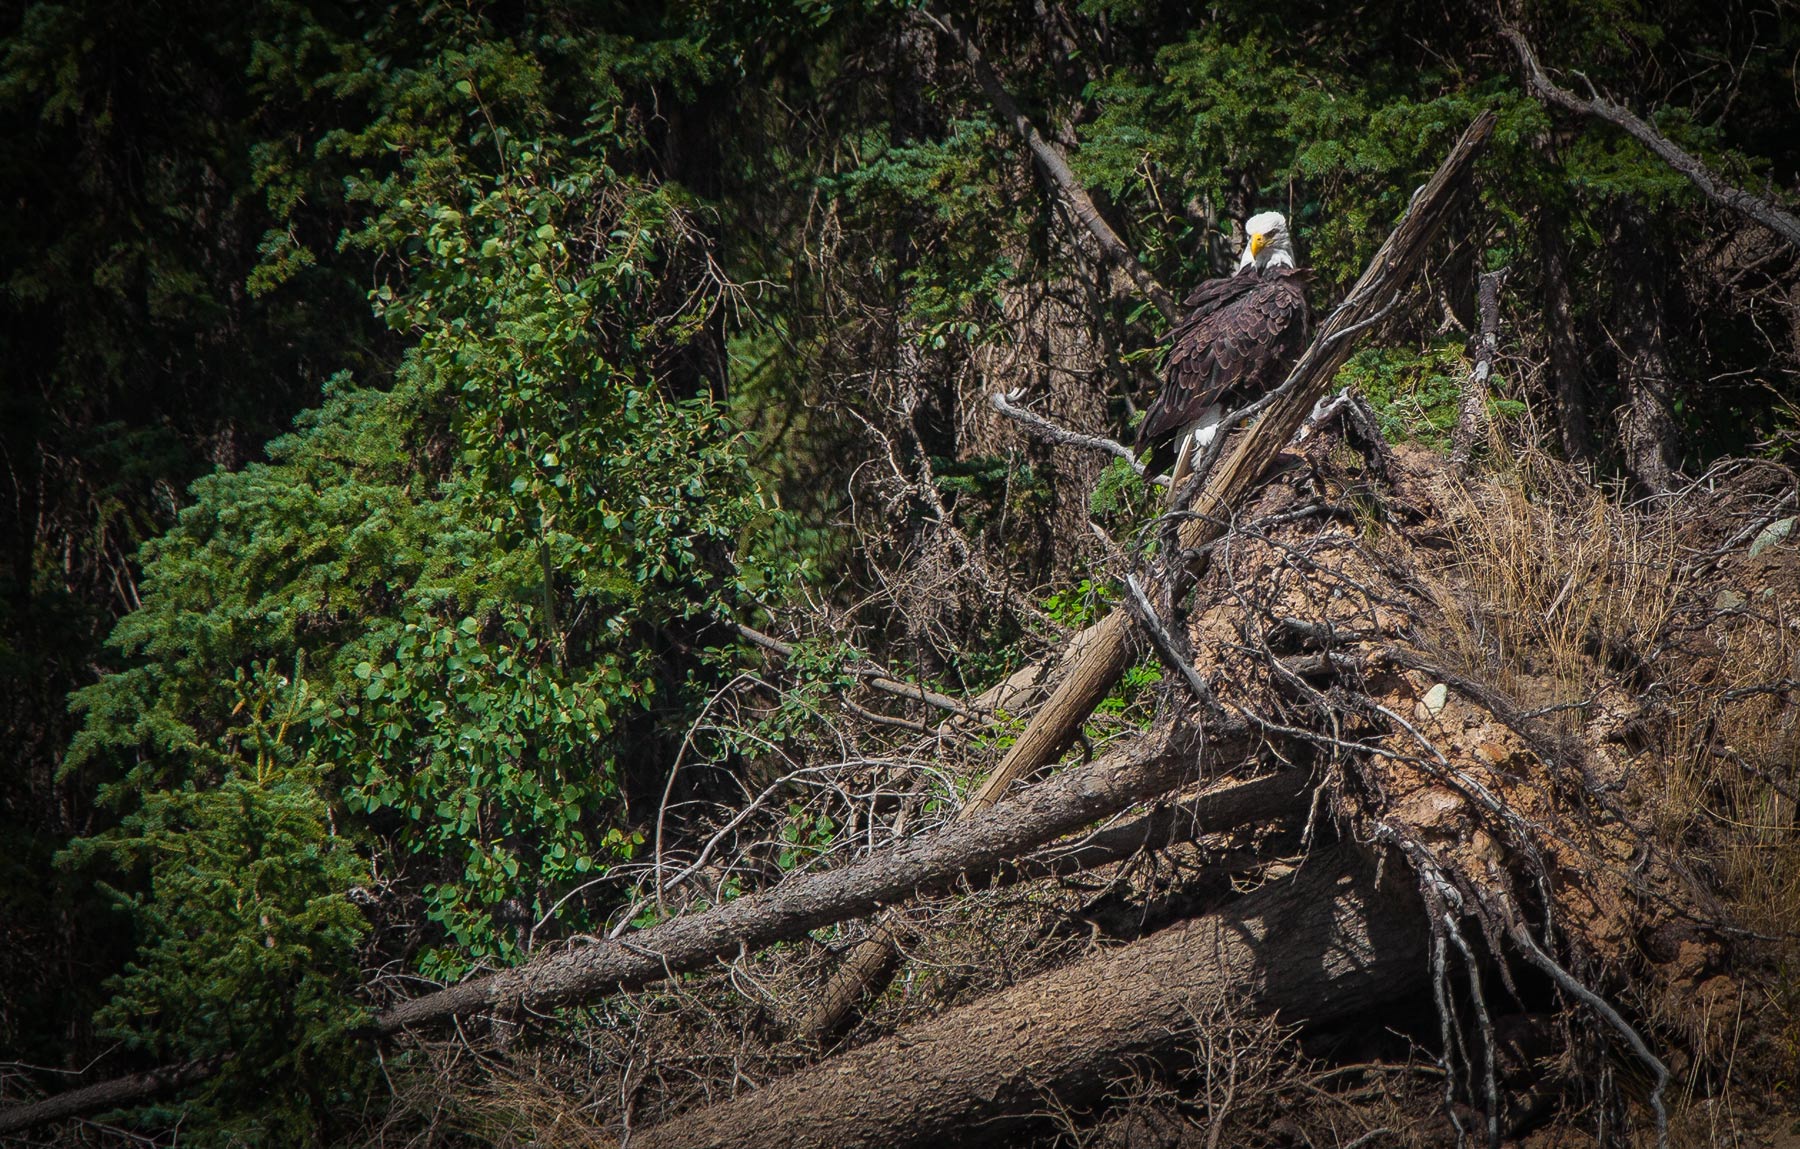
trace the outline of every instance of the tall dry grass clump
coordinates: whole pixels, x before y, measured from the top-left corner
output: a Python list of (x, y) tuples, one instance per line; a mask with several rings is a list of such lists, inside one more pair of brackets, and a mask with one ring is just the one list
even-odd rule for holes
[(1589, 484), (1571, 469), (1533, 450), (1504, 457), (1489, 474), (1464, 486), (1452, 499), (1451, 555), (1441, 575), (1458, 590), (1458, 608), (1446, 611), (1448, 644), (1467, 668), (1508, 693), (1527, 709), (1548, 711), (1565, 733), (1577, 733), (1598, 692), (1636, 670), (1657, 646), (1675, 611), (1678, 597), (1674, 512), (1666, 505), (1632, 506)]

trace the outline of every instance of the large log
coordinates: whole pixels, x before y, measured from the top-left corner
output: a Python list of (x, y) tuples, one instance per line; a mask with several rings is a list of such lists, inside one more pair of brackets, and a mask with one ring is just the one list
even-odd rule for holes
[[(1178, 550), (1201, 557), (1179, 574), (1172, 593), (1179, 596), (1183, 582), (1203, 574), (1207, 544), (1222, 536), (1236, 509), (1292, 438), (1356, 346), (1355, 336), (1370, 331), (1396, 302), (1424, 260), (1428, 248), (1467, 190), (1470, 168), (1485, 147), (1497, 120), (1492, 112), (1483, 112), (1473, 121), (1427, 183), (1418, 190), (1406, 212), (1339, 307), (1326, 319), (1280, 389), (1280, 396), (1211, 475), (1178, 530)], [(1017, 781), (1055, 762), (1139, 652), (1138, 631), (1129, 611), (1120, 607), (1082, 634), (1082, 654), (1069, 664), (1057, 686), (970, 801), (975, 810), (992, 805)], [(882, 922), (830, 980), (819, 1008), (802, 1024), (801, 1033), (823, 1042), (839, 1028), (858, 999), (880, 986), (895, 953), (891, 925)], [(1165, 589), (1153, 581), (1148, 598), (1156, 601)], [(1179, 493), (1179, 482), (1170, 488), (1171, 498)]]
[[(773, 888), (611, 940), (570, 945), (508, 971), (482, 976), (391, 1008), (377, 1018), (377, 1030), (387, 1034), (408, 1026), (497, 1007), (541, 1009), (642, 985), (869, 913), (886, 904), (953, 883), (965, 874), (990, 872), (996, 865), (1175, 786), (1204, 769), (1192, 739), (1177, 738), (1115, 751), (978, 816), (896, 845), (853, 864), (784, 881)], [(1206, 755), (1235, 762), (1250, 746), (1242, 727), (1230, 731), (1212, 730)]]
[(1377, 889), (1365, 860), (1345, 846), (1314, 855), (1294, 876), (1265, 886), (1222, 913), (1182, 923), (1127, 947), (1037, 977), (761, 1088), (676, 1118), (632, 1137), (633, 1149), (819, 1149), (986, 1144), (1041, 1110), (1047, 1096), (1071, 1107), (1097, 1100), (1110, 1079), (1140, 1057), (1168, 1052), (1198, 1020), (1226, 1013), (1273, 1014), (1287, 1021), (1339, 1021), (1415, 991), (1426, 978), (1428, 931), (1415, 893), (1392, 885)]

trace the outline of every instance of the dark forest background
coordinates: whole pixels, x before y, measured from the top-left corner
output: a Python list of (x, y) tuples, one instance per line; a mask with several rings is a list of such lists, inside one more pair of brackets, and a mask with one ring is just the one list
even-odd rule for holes
[[(985, 406), (986, 391), (1020, 387), (1057, 422), (1126, 441), (1157, 380), (1166, 318), (1130, 294), (1040, 179), (953, 46), (900, 3), (364, 3), (69, 0), (0, 13), (0, 921), (0, 1043), (8, 1101), (153, 1065), (231, 1055), (216, 1077), (183, 1095), (184, 1143), (309, 1143), (365, 1135), (392, 1083), (356, 1032), (372, 1008), (422, 985), (517, 962), (548, 943), (658, 914), (637, 897), (648, 853), (706, 840), (711, 825), (658, 816), (667, 799), (714, 803), (766, 779), (771, 746), (805, 747), (810, 716), (864, 657), (952, 696), (980, 691), (1090, 618), (1109, 594), (1090, 517), (1124, 530), (1148, 495), (1118, 466), (1023, 437)], [(1677, 488), (1725, 456), (1800, 463), (1800, 250), (1715, 204), (1625, 132), (1539, 103), (1496, 19), (1515, 22), (1564, 86), (1628, 106), (1731, 183), (1780, 205), (1800, 198), (1800, 12), (1786, 0), (1465, 4), (1042, 0), (954, 11), (1142, 263), (1179, 290), (1230, 267), (1249, 213), (1286, 212), (1321, 315), (1343, 294), (1451, 142), (1481, 109), (1500, 116), (1473, 203), (1403, 310), (1345, 370), (1393, 439), (1448, 447), (1482, 272), (1508, 267), (1494, 411), (1511, 437), (1634, 499)], [(726, 724), (701, 721), (755, 653), (734, 622), (795, 641), (794, 678)], [(798, 866), (843, 828), (794, 804), (771, 873)], [(1145, 704), (1126, 686), (1115, 719)]]

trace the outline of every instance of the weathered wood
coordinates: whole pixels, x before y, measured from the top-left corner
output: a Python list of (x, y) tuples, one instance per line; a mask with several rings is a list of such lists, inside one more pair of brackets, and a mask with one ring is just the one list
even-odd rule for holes
[(1098, 1100), (1109, 1080), (1137, 1059), (1169, 1051), (1195, 1023), (1222, 1013), (1277, 1015), (1287, 1022), (1340, 1020), (1415, 991), (1426, 979), (1428, 933), (1416, 894), (1391, 885), (1378, 890), (1361, 856), (1342, 846), (1315, 854), (1294, 876), (1267, 885), (1218, 914), (1181, 923), (1132, 945), (1040, 976), (760, 1088), (633, 1135), (634, 1149), (732, 1149), (770, 1146), (809, 1149), (987, 1144), (1042, 1109), (1046, 1096), (1071, 1107)]
[(1189, 797), (1163, 804), (1136, 818), (1065, 843), (1056, 843), (1017, 859), (1000, 863), (987, 880), (1000, 884), (1070, 875), (1127, 859), (1141, 850), (1162, 850), (1176, 844), (1304, 812), (1311, 794), (1312, 781), (1305, 771), (1289, 770), (1241, 781), (1231, 780), (1212, 785)]
[[(1199, 754), (1190, 740), (1160, 741), (1153, 746), (1133, 745), (1059, 777), (999, 808), (903, 842), (853, 864), (784, 881), (774, 888), (613, 939), (571, 944), (507, 971), (481, 976), (396, 1006), (379, 1015), (375, 1028), (381, 1033), (496, 1007), (541, 1009), (633, 988), (846, 920), (864, 916), (883, 905), (956, 882), (964, 873), (981, 872), (1173, 786), (1200, 770)], [(1242, 730), (1215, 731), (1206, 752), (1236, 761), (1249, 741)]]
[(59, 1093), (37, 1102), (0, 1111), (0, 1135), (18, 1133), (35, 1127), (133, 1104), (204, 1080), (216, 1072), (219, 1064), (217, 1059), (192, 1061), (129, 1075)]

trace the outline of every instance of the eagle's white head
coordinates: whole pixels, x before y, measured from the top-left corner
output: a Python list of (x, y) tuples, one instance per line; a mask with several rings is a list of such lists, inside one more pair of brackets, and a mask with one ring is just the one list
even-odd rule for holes
[(1281, 213), (1270, 211), (1252, 216), (1245, 224), (1246, 243), (1234, 275), (1253, 268), (1259, 271), (1271, 267), (1295, 268), (1295, 258), (1285, 219)]

